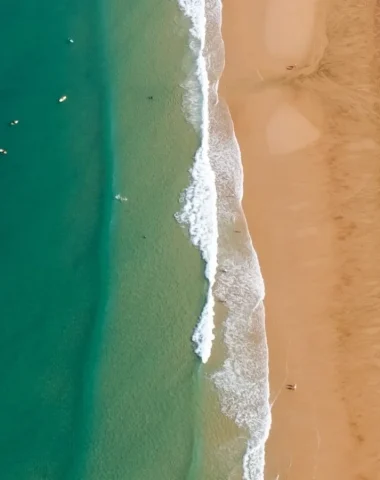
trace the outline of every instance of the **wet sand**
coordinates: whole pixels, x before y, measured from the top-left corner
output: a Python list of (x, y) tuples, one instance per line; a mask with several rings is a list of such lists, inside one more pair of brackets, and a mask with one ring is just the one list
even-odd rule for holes
[[(221, 96), (228, 102), (241, 150), (244, 168), (244, 208), (255, 248), (258, 254), (266, 287), (265, 301), (270, 362), (270, 377), (273, 423), (267, 447), (265, 480), (291, 480), (320, 479), (371, 480), (380, 478), (380, 439), (378, 399), (380, 392), (380, 150), (380, 130), (378, 89), (379, 63), (377, 47), (379, 43), (373, 32), (380, 29), (375, 20), (376, 2), (332, 1), (323, 4), (308, 0), (293, 0), (285, 4), (279, 0), (225, 0), (223, 12), (223, 36), (226, 48), (226, 66), (220, 89)], [(286, 391), (285, 383), (297, 383), (296, 391)]]

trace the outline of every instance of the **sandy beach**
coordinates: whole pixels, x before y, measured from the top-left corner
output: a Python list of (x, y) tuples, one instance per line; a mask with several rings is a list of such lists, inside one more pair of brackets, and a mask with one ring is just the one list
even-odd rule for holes
[[(292, 480), (319, 479), (372, 480), (380, 478), (380, 439), (378, 397), (380, 393), (380, 250), (378, 246), (380, 233), (380, 145), (379, 99), (377, 94), (379, 71), (376, 2), (293, 0), (287, 3), (275, 0), (225, 0), (223, 4), (223, 35), (226, 51), (226, 67), (221, 81), (220, 94), (227, 102), (232, 116), (244, 166), (244, 208), (253, 242), (258, 255), (266, 287), (265, 305), (270, 365), (270, 379), (273, 422), (266, 452), (266, 480)], [(297, 389), (291, 392), (285, 388), (286, 383), (297, 384)]]

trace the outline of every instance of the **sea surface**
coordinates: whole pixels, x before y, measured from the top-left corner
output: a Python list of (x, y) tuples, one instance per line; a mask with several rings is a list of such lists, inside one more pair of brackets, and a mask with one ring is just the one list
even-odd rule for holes
[(187, 57), (188, 25), (175, 2), (138, 1), (126, 8), (121, 2), (108, 16), (108, 29), (112, 34), (109, 42), (110, 76), (114, 79), (112, 96), (115, 167), (112, 191), (128, 198), (127, 202), (115, 203), (111, 229), (111, 266), (110, 285), (105, 324), (101, 333), (102, 345), (95, 387), (94, 415), (85, 478), (93, 479), (124, 478), (129, 480), (152, 479), (199, 479), (201, 440), (201, 427), (198, 423), (201, 393), (200, 364), (192, 349), (191, 335), (202, 307), (206, 290), (204, 266), (198, 251), (191, 245), (186, 230), (180, 227), (174, 216), (178, 210), (180, 193), (189, 182), (189, 169), (199, 142), (196, 132), (186, 121), (182, 111), (183, 91), (181, 84), (191, 63)]
[[(108, 116), (108, 84), (99, 13), (90, 0), (53, 2), (3, 0), (0, 5), (2, 55), (0, 65), (0, 146), (9, 152), (0, 158), (0, 253), (1, 257), (0, 300), (1, 333), (0, 338), (1, 391), (0, 402), (0, 478), (7, 480), (71, 478), (81, 460), (86, 408), (84, 393), (87, 381), (88, 361), (93, 341), (94, 327), (100, 319), (105, 297), (104, 282), (108, 263), (105, 227), (109, 222), (111, 162), (108, 158), (110, 150), (110, 136)], [(68, 100), (60, 105), (57, 99), (65, 94)], [(19, 119), (19, 125), (10, 128), (9, 121)], [(68, 44), (67, 37), (75, 37), (75, 44)]]
[[(6, 480), (124, 480), (146, 480), (262, 478), (263, 448), (270, 422), (267, 377), (267, 357), (262, 302), (264, 292), (259, 268), (241, 209), (242, 177), (240, 154), (227, 109), (217, 98), (217, 83), (225, 61), (220, 33), (221, 9), (220, 1), (186, 0), (109, 0), (64, 0), (58, 3), (37, 0), (3, 0), (0, 5), (2, 58), (0, 65), (0, 146), (9, 152), (0, 157), (0, 249), (1, 261), (0, 292), (1, 343), (0, 352), (2, 391), (0, 398), (0, 478)], [(67, 102), (57, 102), (65, 94)], [(8, 123), (18, 118), (16, 127)]]

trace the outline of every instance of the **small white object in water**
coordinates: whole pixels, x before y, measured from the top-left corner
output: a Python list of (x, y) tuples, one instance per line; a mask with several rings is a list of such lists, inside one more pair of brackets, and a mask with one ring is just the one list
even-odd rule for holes
[(10, 123), (11, 126), (14, 126), (18, 124), (19, 122), (19, 120), (15, 119), (17, 120), (12, 120)]
[(65, 95), (63, 96), (61, 96), (58, 101), (60, 102), (58, 103), (62, 103), (66, 101), (67, 100), (67, 96)]
[(73, 44), (74, 42), (74, 40), (73, 39), (69, 37), (68, 40), (67, 38), (68, 43)]
[(0, 148), (0, 154), (3, 155), (7, 155), (8, 151), (7, 153), (7, 150)]
[(124, 197), (119, 194), (116, 194), (114, 198), (119, 201), (121, 202), (125, 202), (129, 200), (128, 199), (127, 197)]

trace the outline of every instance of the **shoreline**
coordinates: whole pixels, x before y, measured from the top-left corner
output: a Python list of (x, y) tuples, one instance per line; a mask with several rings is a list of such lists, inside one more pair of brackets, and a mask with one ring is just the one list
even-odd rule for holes
[[(380, 148), (375, 138), (379, 122), (376, 117), (377, 100), (375, 88), (377, 48), (371, 32), (374, 25), (374, 3), (363, 8), (351, 2), (346, 5), (343, 22), (340, 2), (332, 2), (327, 7), (321, 2), (295, 0), (286, 8), (276, 0), (255, 2), (226, 0), (223, 5), (222, 33), (226, 51), (226, 64), (219, 87), (220, 96), (227, 101), (240, 147), (244, 169), (244, 211), (263, 274), (266, 291), (266, 325), (269, 348), (271, 397), (273, 422), (266, 450), (266, 479), (289, 478), (360, 479), (375, 478), (379, 460), (376, 450), (379, 438), (376, 428), (376, 394), (380, 389), (376, 380), (377, 356), (376, 340), (370, 337), (378, 331), (376, 322), (378, 278), (376, 234), (380, 219), (376, 206), (378, 198), (376, 179), (379, 169), (376, 161)], [(297, 383), (297, 390), (291, 393), (284, 388), (286, 383)], [(356, 69), (348, 60), (350, 54), (356, 59)]]

